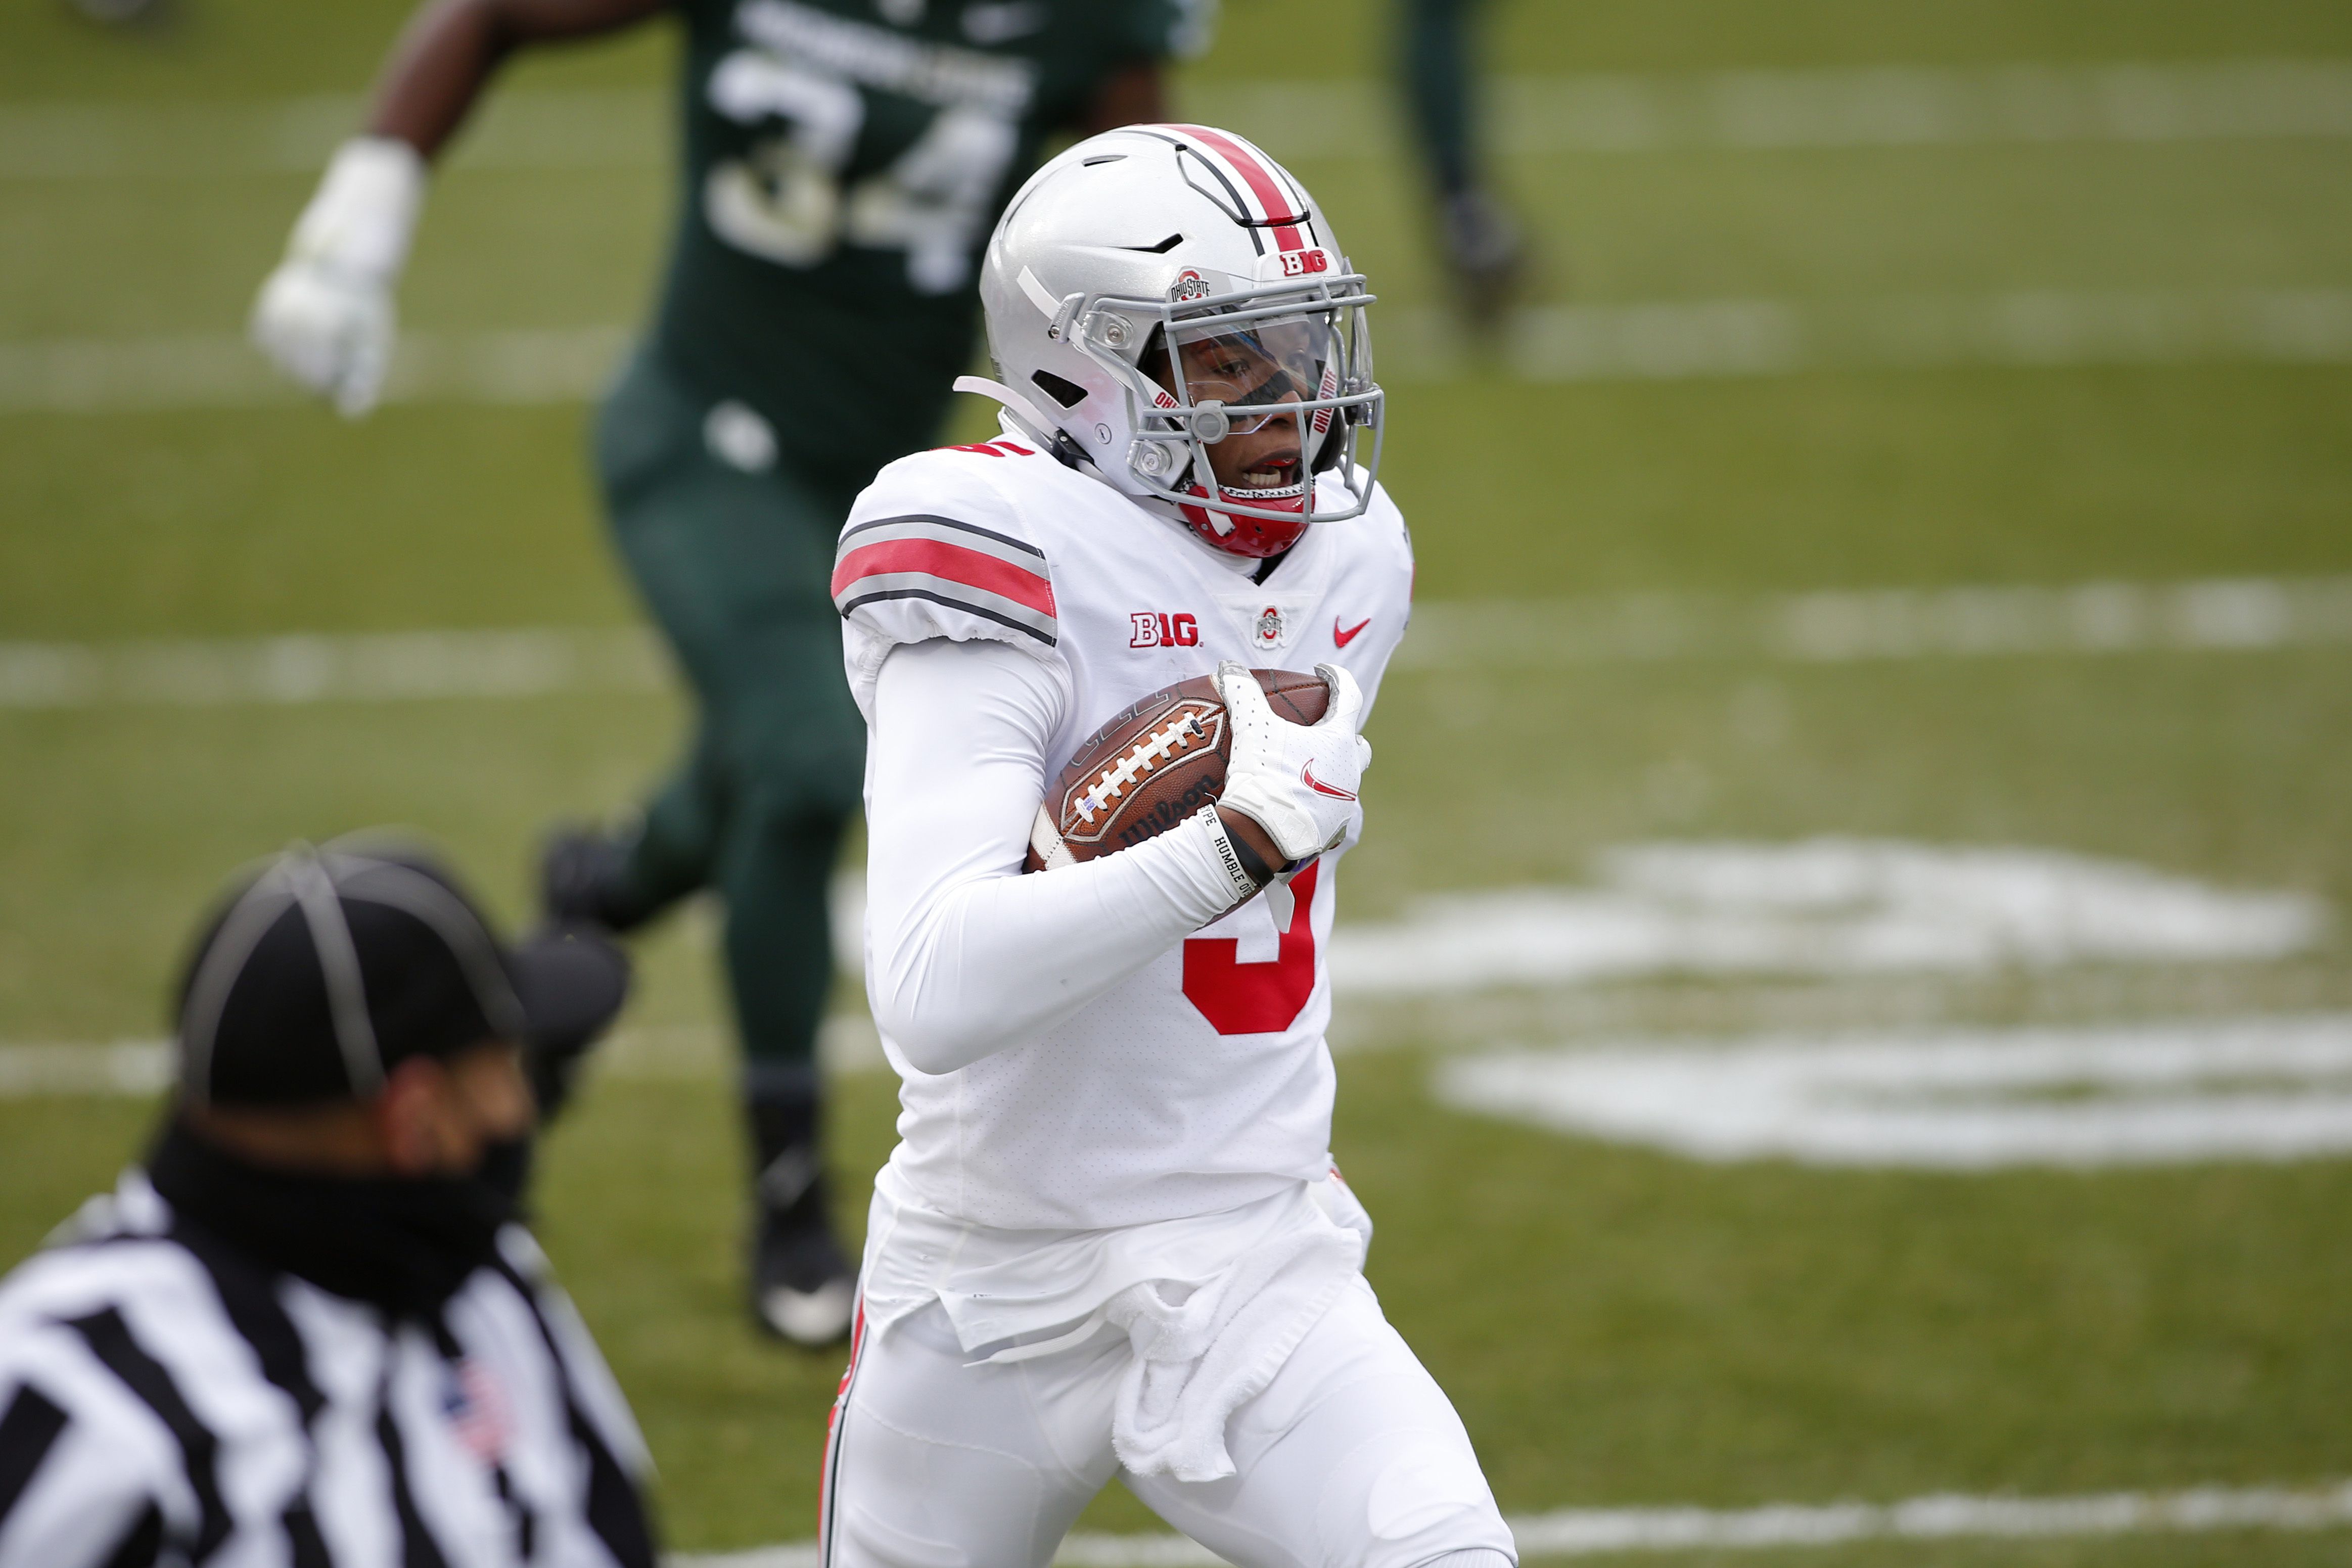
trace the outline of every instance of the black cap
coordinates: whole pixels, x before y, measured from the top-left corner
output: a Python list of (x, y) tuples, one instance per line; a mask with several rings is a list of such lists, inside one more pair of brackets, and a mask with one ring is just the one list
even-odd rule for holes
[(553, 1050), (576, 1049), (606, 1027), (626, 996), (629, 966), (618, 949), (589, 933), (566, 930), (507, 948), (453, 876), (419, 849), (377, 846), (298, 847), (274, 858), (241, 884), (204, 931), (181, 986), (177, 1037), (182, 1093), (193, 1101), (247, 1105), (294, 1105), (372, 1097), (398, 1062), (415, 1056), (446, 1057), (494, 1039)]

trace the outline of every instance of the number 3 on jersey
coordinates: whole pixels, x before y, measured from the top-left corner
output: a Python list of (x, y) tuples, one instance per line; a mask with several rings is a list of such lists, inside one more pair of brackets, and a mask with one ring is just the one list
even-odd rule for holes
[(1317, 958), (1311, 912), (1320, 863), (1315, 863), (1297, 874), (1290, 886), (1296, 905), (1289, 929), (1279, 935), (1276, 961), (1242, 964), (1237, 958), (1238, 942), (1231, 938), (1195, 938), (1185, 941), (1182, 950), (1182, 988), (1184, 995), (1221, 1036), (1276, 1032), (1289, 1028), (1307, 1004), (1314, 989)]
[(709, 92), (713, 108), (740, 123), (783, 121), (786, 128), (754, 143), (742, 156), (712, 166), (703, 190), (704, 213), (716, 234), (739, 248), (790, 267), (811, 267), (827, 258), (840, 243), (907, 251), (908, 284), (920, 294), (950, 293), (968, 281), (978, 230), (1016, 148), (1018, 103), (963, 100), (940, 106), (925, 131), (888, 169), (843, 190), (838, 180), (865, 125), (866, 104), (858, 87), (760, 49), (742, 47), (722, 61), (709, 77)]

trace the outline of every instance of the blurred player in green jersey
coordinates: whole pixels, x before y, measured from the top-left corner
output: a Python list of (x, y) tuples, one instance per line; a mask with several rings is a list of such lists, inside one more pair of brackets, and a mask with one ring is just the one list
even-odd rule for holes
[(436, 0), (415, 17), (385, 69), (368, 131), (341, 149), (254, 310), (254, 338), (289, 374), (358, 416), (376, 402), (394, 345), (394, 294), (433, 158), (462, 121), (502, 59), (520, 47), (619, 30), (674, 11), (685, 29), (681, 195), (668, 276), (654, 324), (601, 410), (594, 456), (618, 546), (700, 701), (698, 734), (676, 774), (625, 831), (557, 834), (541, 866), (550, 913), (628, 931), (704, 887), (724, 900), (726, 965), (744, 1048), (743, 1089), (753, 1153), (752, 1305), (765, 1327), (797, 1342), (826, 1343), (847, 1330), (854, 1274), (830, 1231), (819, 1139), (821, 1088), (812, 1047), (832, 975), (825, 893), (843, 831), (860, 797), (864, 729), (845, 688), (827, 575), (851, 500), (882, 464), (936, 440), (951, 385), (974, 352), (976, 250), (1050, 135), (1162, 118), (1160, 62), (1202, 46), (1213, 0)]

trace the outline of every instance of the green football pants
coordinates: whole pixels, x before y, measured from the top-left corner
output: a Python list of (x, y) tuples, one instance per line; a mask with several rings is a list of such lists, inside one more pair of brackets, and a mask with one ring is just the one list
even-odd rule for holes
[(651, 612), (670, 641), (698, 702), (698, 726), (685, 759), (650, 803), (629, 870), (633, 900), (656, 909), (707, 887), (725, 903), (724, 962), (746, 1058), (747, 1086), (754, 1095), (810, 1084), (814, 1043), (833, 973), (826, 893), (844, 828), (860, 803), (865, 730), (843, 677), (840, 628), (827, 586), (838, 531), (863, 479), (814, 478), (768, 453), (738, 427), (732, 443), (705, 436), (709, 405), (642, 356), (626, 373), (601, 411), (595, 458), (618, 546)]

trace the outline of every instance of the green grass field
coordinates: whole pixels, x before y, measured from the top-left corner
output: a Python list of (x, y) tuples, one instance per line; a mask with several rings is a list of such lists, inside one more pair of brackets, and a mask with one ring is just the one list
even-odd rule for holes
[[(2345, 1159), (1962, 1175), (1698, 1163), (1445, 1110), (1426, 1091), (1436, 1056), (1484, 1042), (1894, 1022), (2072, 1023), (2352, 1007), (2345, 943), (2283, 962), (1910, 980), (1636, 978), (1341, 1011), (1342, 1063), (1337, 1151), (1381, 1226), (1370, 1268), (1391, 1313), (1459, 1402), (1507, 1510), (2327, 1484), (2352, 1475)], [(115, 35), (32, 0), (0, 13), (0, 643), (627, 624), (635, 609), (604, 539), (583, 460), (584, 405), (401, 404), (356, 426), (299, 405), (56, 411), (7, 401), (12, 346), (235, 332), (313, 176), (262, 159), (79, 175), (13, 176), (6, 144), (42, 106), (83, 105), (100, 132), (181, 103), (227, 112), (364, 89), (400, 1), (183, 0), (163, 26)], [(1414, 521), (1424, 602), (2352, 574), (2352, 366), (2341, 350), (2296, 363), (2216, 353), (2137, 363), (1946, 364), (1538, 384), (1476, 355), (1448, 377), (1398, 358), (1385, 479)], [(1584, 880), (1598, 849), (1634, 840), (1850, 835), (2076, 850), (2229, 886), (2302, 890), (2352, 910), (2352, 647), (1814, 663), (1722, 658), (1399, 672), (1382, 695), (1366, 846), (1349, 861), (1342, 919), (1384, 919), (1428, 892)], [(0, 1045), (155, 1037), (182, 941), (220, 875), (289, 839), (397, 821), (443, 839), (513, 921), (541, 824), (622, 805), (663, 767), (686, 716), (670, 696), (578, 694), (530, 699), (0, 710)], [(2076, 293), (2352, 290), (2352, 138), (2332, 135), (1508, 153), (1499, 169), (1536, 241), (1538, 307)], [(824, 1416), (840, 1363), (756, 1342), (740, 1308), (737, 1135), (711, 1057), (646, 1050), (639, 1071), (603, 1078), (551, 1141), (541, 1230), (650, 1433), (671, 1545), (713, 1551), (810, 1536)], [(1490, 53), (1510, 73), (1658, 78), (1737, 70), (2347, 59), (2352, 9), (2299, 0), (1945, 6), (1496, 2)], [(649, 295), (669, 193), (651, 156), (571, 169), (460, 163), (437, 186), (403, 301), (408, 325), (444, 332), (625, 324)], [(134, 1099), (0, 1098), (0, 1262), (14, 1261), (139, 1147), (156, 1109)], [(1398, 321), (1425, 334), (1443, 301), (1414, 178), (1387, 136), (1297, 163)], [(1218, 47), (1184, 81), (1208, 101), (1259, 79), (1370, 79), (1385, 59), (1385, 8), (1231, 0)], [(1778, 1550), (1806, 1565), (2343, 1562), (2352, 1532), (1877, 1544)], [(684, 920), (652, 939), (628, 1028), (643, 1039), (707, 1038), (720, 1017), (706, 921)], [(659, 34), (519, 67), (520, 90), (651, 88), (671, 58)], [(888, 1080), (843, 1077), (836, 1118), (845, 1226), (891, 1136)], [(1090, 1529), (1157, 1528), (1122, 1492), (1096, 1506)]]

